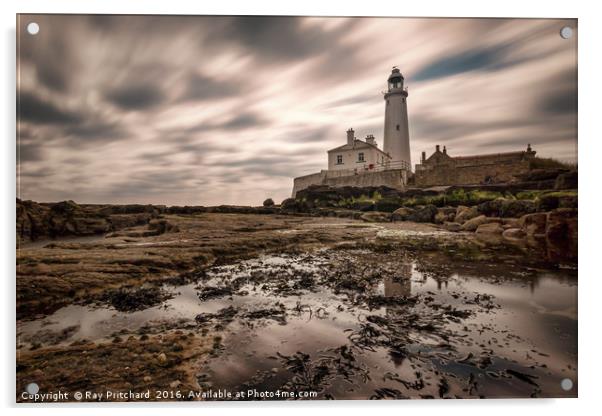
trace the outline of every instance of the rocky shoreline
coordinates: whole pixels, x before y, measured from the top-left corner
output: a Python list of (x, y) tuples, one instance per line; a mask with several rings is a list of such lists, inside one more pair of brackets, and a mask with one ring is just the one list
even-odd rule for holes
[[(267, 204), (260, 207), (221, 206), (215, 207), (169, 207), (153, 205), (79, 205), (71, 201), (42, 205), (31, 201), (17, 201), (17, 293), (18, 317), (24, 317), (51, 311), (64, 304), (96, 296), (96, 292), (150, 282), (183, 277), (187, 273), (209, 265), (252, 256), (265, 251), (292, 248), (314, 244), (336, 244), (345, 241), (365, 241), (379, 233), (406, 232), (398, 243), (409, 249), (434, 246), (442, 248), (453, 244), (484, 252), (490, 247), (505, 246), (504, 250), (518, 250), (528, 258), (541, 260), (553, 265), (575, 265), (577, 257), (577, 190), (524, 190), (519, 187), (497, 188), (448, 188), (440, 190), (413, 190), (403, 193), (390, 189), (312, 187), (300, 192), (296, 199), (287, 199), (280, 205)], [(336, 220), (341, 226), (322, 230), (319, 225)], [(362, 223), (386, 226), (384, 230), (376, 228), (362, 228)], [(42, 241), (39, 249), (28, 248), (37, 238)], [(96, 236), (84, 243), (76, 238)], [(413, 229), (418, 229), (419, 239), (412, 236)]]
[[(407, 261), (414, 261), (422, 276), (435, 276), (442, 285), (451, 279), (450, 264), (456, 272), (496, 275), (501, 264), (504, 271), (492, 280), (507, 279), (507, 266), (522, 278), (541, 271), (573, 273), (576, 267), (577, 215), (577, 190), (504, 188), (499, 186), (412, 190), (403, 193), (387, 188), (310, 188), (278, 205), (268, 200), (263, 206), (171, 207), (152, 205), (80, 205), (71, 201), (49, 204), (17, 200), (17, 358), (18, 392), (33, 378), (43, 387), (136, 389), (148, 386), (159, 389), (194, 388), (205, 385), (207, 366), (224, 351), (224, 330), (233, 320), (250, 328), (285, 324), (305, 311), (303, 304), (294, 304), (295, 296), (322, 293), (316, 284), (324, 285), (352, 309), (359, 303), (368, 309), (406, 305), (397, 298), (387, 298), (379, 294), (364, 295), (382, 280), (391, 278), (404, 287), (410, 284), (407, 276), (396, 276)], [(138, 327), (125, 325), (91, 339), (76, 335), (84, 326), (64, 323), (52, 314), (73, 309), (92, 314), (97, 310), (110, 312), (102, 321), (156, 313), (163, 318)], [(165, 305), (176, 307), (182, 295), (172, 289), (191, 286), (198, 305), (261, 294), (268, 302), (275, 293), (281, 303), (227, 307), (186, 320), (173, 319)], [(410, 308), (428, 306), (443, 322), (467, 319), (466, 311), (442, 310), (429, 292), (414, 298), (418, 303)], [(298, 258), (299, 269), (286, 278), (290, 264), (256, 262), (265, 255), (287, 260)], [(341, 313), (340, 307), (313, 305), (318, 319)], [(359, 331), (350, 338), (354, 348), (370, 348)], [(393, 323), (374, 317), (380, 332), (390, 333)], [(432, 326), (427, 319), (414, 331), (432, 333)], [(462, 296), (464, 307), (474, 307), (473, 293)], [(405, 320), (398, 320), (392, 333), (402, 336)], [(282, 355), (284, 367), (298, 356)], [(42, 327), (31, 333), (22, 329), (39, 323)], [(385, 342), (381, 347), (398, 351), (397, 346)], [(217, 269), (225, 272), (217, 279), (210, 277)], [(82, 355), (81, 359), (67, 361), (70, 354)], [(387, 390), (379, 390), (375, 397), (388, 396)], [(305, 269), (310, 259), (316, 263), (310, 271)], [(249, 273), (248, 277), (235, 278), (236, 273)], [(488, 313), (488, 302), (479, 313)], [(255, 289), (245, 286), (251, 278)], [(66, 311), (68, 320), (77, 318)]]

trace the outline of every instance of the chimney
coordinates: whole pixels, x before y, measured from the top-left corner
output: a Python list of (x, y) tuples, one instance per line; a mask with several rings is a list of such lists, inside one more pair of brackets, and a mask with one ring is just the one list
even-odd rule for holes
[(436, 152), (440, 152), (440, 145), (436, 145)]
[(376, 146), (376, 144), (374, 136), (372, 134), (368, 134), (365, 139), (366, 143)]
[(421, 164), (424, 164), (426, 160), (426, 153), (424, 150), (421, 155)]
[(443, 154), (447, 155), (446, 146), (444, 146), (443, 149)]
[(354, 143), (354, 139), (355, 139), (354, 135), (354, 131), (351, 127), (348, 131), (347, 129), (347, 144), (349, 145), (353, 145)]

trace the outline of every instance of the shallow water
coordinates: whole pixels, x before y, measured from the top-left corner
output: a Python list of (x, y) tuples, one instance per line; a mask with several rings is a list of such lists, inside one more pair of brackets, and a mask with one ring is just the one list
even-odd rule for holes
[[(24, 347), (47, 338), (57, 345), (65, 345), (79, 339), (98, 340), (109, 339), (117, 333), (137, 332), (141, 328), (180, 323), (189, 328), (199, 328), (195, 316), (208, 317), (231, 305), (239, 310), (232, 321), (210, 329), (220, 332), (222, 348), (202, 364), (203, 372), (199, 377), (201, 387), (232, 390), (317, 389), (321, 398), (351, 399), (377, 397), (575, 397), (577, 389), (577, 281), (573, 271), (524, 271), (505, 265), (497, 273), (468, 271), (447, 263), (444, 276), (426, 272), (414, 261), (402, 262), (395, 266), (395, 276), (386, 276), (365, 290), (369, 295), (395, 299), (416, 297), (419, 301), (410, 308), (395, 303), (371, 308), (352, 299), (349, 292), (336, 290), (323, 284), (310, 288), (291, 289), (301, 275), (320, 276), (332, 261), (338, 261), (349, 254), (321, 251), (312, 255), (274, 255), (214, 268), (199, 282), (176, 287), (164, 287), (174, 295), (161, 305), (137, 312), (119, 312), (110, 307), (70, 305), (45, 318), (18, 323), (18, 343)], [(403, 333), (391, 333), (404, 337), (406, 354), (400, 354), (386, 342), (364, 348), (354, 337), (369, 322), (382, 322), (398, 322)], [(409, 329), (402, 324), (414, 314), (419, 317), (435, 316), (442, 307), (470, 311), (470, 316), (443, 320), (444, 327), (437, 331)], [(341, 346), (354, 357), (331, 370), (328, 376), (306, 387), (307, 375), (316, 375), (323, 359), (339, 363)], [(208, 287), (232, 285), (235, 279), (241, 279), (233, 295), (200, 301), (198, 293)], [(298, 353), (307, 354), (302, 374), (291, 370), (289, 360)], [(291, 284), (285, 291), (262, 279), (267, 273)], [(562, 391), (560, 381), (569, 377), (575, 385), (571, 391)], [(250, 318), (248, 313), (267, 310), (286, 312)], [(71, 329), (60, 338), (50, 336), (66, 329)], [(359, 252), (359, 258), (372, 254)]]

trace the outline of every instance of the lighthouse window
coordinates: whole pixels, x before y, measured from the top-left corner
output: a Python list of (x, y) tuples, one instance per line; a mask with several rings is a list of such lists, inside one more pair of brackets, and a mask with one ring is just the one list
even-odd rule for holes
[(364, 154), (365, 153), (362, 152), (358, 153), (358, 162), (364, 162)]
[(396, 130), (400, 130), (400, 125), (398, 125), (400, 124), (396, 125)]
[(337, 155), (337, 164), (343, 164), (343, 159), (342, 155)]

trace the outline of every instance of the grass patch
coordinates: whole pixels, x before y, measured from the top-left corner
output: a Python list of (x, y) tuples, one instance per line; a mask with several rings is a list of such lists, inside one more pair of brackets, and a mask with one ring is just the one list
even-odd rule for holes
[(528, 190), (526, 191), (522, 191), (518, 192), (515, 196), (517, 200), (534, 200), (538, 197), (543, 193), (546, 191), (534, 190)]
[(530, 169), (566, 169), (573, 170), (577, 168), (577, 163), (571, 163), (563, 162), (559, 160), (551, 158), (542, 158), (536, 157), (529, 161)]
[[(416, 197), (405, 199), (402, 201), (403, 206), (410, 207), (432, 204), (438, 207), (448, 206), (469, 205), (476, 205), (487, 201), (506, 196), (499, 192), (479, 190), (466, 191), (463, 189), (456, 189), (451, 192), (428, 196)], [(514, 196), (510, 196), (510, 199), (514, 199)]]
[(338, 201), (336, 205), (342, 208), (351, 208), (359, 205), (368, 204), (375, 204), (383, 199), (383, 197), (377, 190), (371, 195), (367, 195), (363, 194), (358, 197), (354, 197), (344, 198)]
[(561, 191), (545, 192), (540, 194), (539, 196), (545, 196), (562, 198), (563, 197), (577, 197), (578, 193), (577, 191), (573, 191), (570, 190), (566, 191)]

